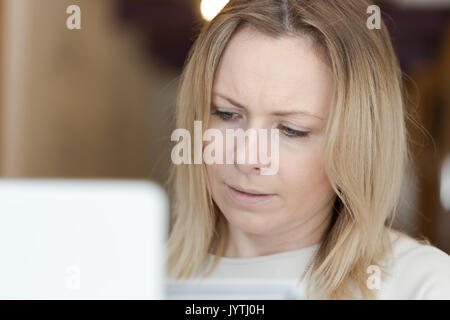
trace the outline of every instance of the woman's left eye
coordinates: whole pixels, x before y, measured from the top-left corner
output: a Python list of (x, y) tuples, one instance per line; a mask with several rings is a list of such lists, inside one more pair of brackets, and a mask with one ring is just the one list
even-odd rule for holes
[(288, 136), (289, 137), (304, 137), (308, 136), (308, 132), (301, 131), (290, 128), (283, 125), (280, 125), (278, 129), (284, 133), (284, 135)]

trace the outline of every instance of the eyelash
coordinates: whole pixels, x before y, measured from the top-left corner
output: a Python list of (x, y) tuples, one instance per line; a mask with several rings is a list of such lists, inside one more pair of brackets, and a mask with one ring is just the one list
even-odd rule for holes
[(211, 114), (218, 116), (221, 120), (226, 121), (233, 121), (235, 116), (239, 116), (239, 114), (231, 112), (228, 112), (216, 110)]
[[(290, 138), (305, 137), (307, 137), (309, 133), (307, 132), (292, 129), (283, 125), (279, 125), (278, 129), (284, 132), (284, 135)], [(217, 116), (222, 120), (225, 121), (234, 121), (237, 117), (241, 116), (237, 113), (224, 111), (217, 110), (217, 109), (211, 114)]]

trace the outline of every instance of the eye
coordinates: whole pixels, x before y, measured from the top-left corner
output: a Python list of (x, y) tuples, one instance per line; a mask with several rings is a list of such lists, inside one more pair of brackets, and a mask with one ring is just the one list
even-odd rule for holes
[(210, 114), (215, 115), (217, 116), (224, 121), (230, 121), (234, 120), (240, 116), (240, 114), (232, 112), (226, 111), (221, 111), (217, 109), (215, 109), (215, 111)]
[(284, 133), (283, 134), (289, 137), (295, 138), (296, 137), (306, 137), (308, 136), (308, 132), (301, 131), (290, 128), (283, 125), (281, 125), (277, 128)]

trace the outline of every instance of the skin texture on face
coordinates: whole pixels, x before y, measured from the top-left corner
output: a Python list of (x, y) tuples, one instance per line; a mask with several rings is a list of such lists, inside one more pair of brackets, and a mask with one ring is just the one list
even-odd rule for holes
[[(333, 204), (336, 196), (330, 184), (324, 168), (323, 155), (325, 128), (334, 89), (332, 71), (326, 64), (310, 39), (306, 37), (272, 37), (250, 28), (243, 28), (232, 37), (221, 59), (214, 78), (211, 112), (208, 128), (217, 128), (225, 134), (225, 129), (279, 129), (279, 169), (275, 175), (260, 175), (261, 163), (252, 164), (244, 163), (207, 165), (207, 174), (213, 199), (227, 220), (229, 232), (229, 242), (225, 255), (229, 257), (247, 257), (258, 256), (302, 248), (319, 242), (329, 224)], [(274, 195), (264, 203), (249, 205), (236, 202), (230, 194), (228, 186)]]

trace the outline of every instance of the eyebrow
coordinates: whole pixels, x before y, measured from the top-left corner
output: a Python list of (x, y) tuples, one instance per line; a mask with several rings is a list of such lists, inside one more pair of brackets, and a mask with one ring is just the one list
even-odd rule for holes
[[(290, 111), (288, 110), (286, 111), (278, 111), (271, 113), (274, 115), (279, 116), (296, 115), (301, 114), (299, 115), (304, 115), (314, 117), (320, 120), (324, 120), (323, 119), (317, 115), (305, 110), (294, 110)], [(232, 98), (227, 97), (224, 95), (217, 93), (213, 93), (213, 95), (218, 96), (226, 100), (233, 105), (237, 107), (242, 109), (246, 109), (246, 107), (232, 99)]]

